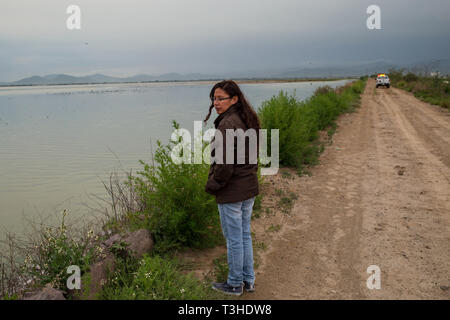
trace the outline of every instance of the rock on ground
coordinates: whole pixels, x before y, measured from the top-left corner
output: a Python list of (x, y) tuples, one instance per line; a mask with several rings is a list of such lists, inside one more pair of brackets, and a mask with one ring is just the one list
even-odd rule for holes
[(115, 234), (103, 243), (103, 247), (106, 252), (106, 257), (102, 260), (94, 264), (90, 268), (90, 280), (86, 287), (82, 285), (82, 292), (86, 292), (87, 288), (87, 300), (96, 299), (100, 291), (107, 280), (108, 274), (114, 271), (115, 267), (115, 257), (111, 250), (114, 245), (123, 243), (127, 244), (125, 247), (126, 254), (138, 259), (142, 257), (145, 253), (149, 253), (152, 249), (154, 244), (151, 233), (145, 229), (141, 229), (134, 232), (128, 233), (124, 235)]
[(29, 292), (24, 295), (23, 300), (65, 300), (65, 298), (62, 291), (60, 290), (55, 289), (50, 285), (52, 284), (47, 284), (46, 286), (36, 291)]

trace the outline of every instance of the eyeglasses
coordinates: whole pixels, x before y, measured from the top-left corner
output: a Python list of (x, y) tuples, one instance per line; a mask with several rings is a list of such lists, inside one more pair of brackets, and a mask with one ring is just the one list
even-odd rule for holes
[(211, 98), (211, 100), (212, 102), (217, 101), (221, 102), (221, 101), (229, 99), (231, 99), (231, 97), (222, 98), (220, 97), (215, 97)]

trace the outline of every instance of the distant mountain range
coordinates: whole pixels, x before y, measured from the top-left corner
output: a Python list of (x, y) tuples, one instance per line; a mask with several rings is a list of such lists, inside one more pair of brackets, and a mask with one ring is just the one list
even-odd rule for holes
[(142, 82), (165, 81), (177, 81), (198, 80), (212, 78), (216, 78), (215, 76), (211, 76), (193, 73), (184, 75), (176, 73), (170, 73), (157, 76), (145, 75), (143, 74), (130, 77), (114, 77), (101, 74), (96, 74), (78, 77), (65, 74), (55, 74), (43, 76), (38, 76), (36, 75), (22, 79), (18, 81), (6, 83), (7, 82), (0, 82), (0, 85), (49, 85), (72, 84), (83, 84), (106, 83)]
[(201, 80), (238, 79), (261, 79), (318, 78), (332, 78), (355, 77), (382, 72), (387, 73), (389, 69), (396, 68), (405, 68), (409, 70), (424, 71), (436, 71), (432, 69), (438, 68), (442, 74), (446, 74), (450, 73), (450, 59), (445, 59), (438, 62), (434, 61), (427, 61), (417, 62), (413, 64), (400, 65), (383, 61), (364, 64), (354, 64), (341, 66), (315, 67), (311, 66), (280, 69), (270, 69), (246, 71), (221, 74), (211, 74), (191, 73), (187, 74), (169, 73), (156, 76), (141, 74), (130, 77), (114, 77), (101, 74), (96, 74), (78, 77), (65, 74), (54, 74), (43, 76), (36, 75), (12, 82), (0, 82), (0, 85), (51, 85), (74, 84), (115, 83), (135, 82), (178, 81)]

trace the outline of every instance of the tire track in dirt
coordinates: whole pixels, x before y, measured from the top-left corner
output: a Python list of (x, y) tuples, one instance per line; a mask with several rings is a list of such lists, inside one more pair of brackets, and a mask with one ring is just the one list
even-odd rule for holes
[[(370, 79), (363, 94), (361, 107), (354, 113), (342, 115), (338, 120), (338, 128), (333, 138), (333, 144), (327, 147), (320, 159), (320, 164), (311, 169), (312, 176), (295, 177), (291, 183), (299, 197), (277, 236), (270, 237), (269, 250), (263, 255), (262, 264), (257, 273), (256, 293), (243, 295), (244, 299), (389, 299), (428, 298), (449, 299), (450, 241), (450, 193), (449, 182), (450, 170), (446, 159), (449, 149), (450, 126), (446, 114), (396, 89), (376, 90), (374, 81)], [(369, 290), (366, 285), (368, 266), (374, 264), (381, 268), (381, 290)], [(265, 239), (264, 229), (259, 226), (266, 223), (263, 218), (254, 222), (255, 236)], [(274, 177), (275, 187), (282, 185), (284, 180)]]
[(362, 108), (353, 114), (343, 115), (338, 122), (338, 129), (334, 136), (334, 143), (326, 148), (321, 157), (320, 164), (311, 169), (312, 177), (296, 177), (296, 192), (299, 198), (291, 212), (292, 216), (288, 226), (284, 226), (281, 237), (270, 244), (270, 250), (266, 255), (260, 276), (257, 275), (257, 290), (254, 295), (246, 297), (253, 299), (324, 299), (347, 298), (365, 298), (359, 282), (363, 281), (357, 268), (360, 257), (360, 239), (362, 223), (361, 191), (361, 168), (366, 161), (367, 155), (364, 151), (372, 144), (370, 130), (371, 119), (368, 115), (369, 109)]
[(413, 125), (414, 130), (418, 139), (423, 142), (424, 147), (430, 151), (436, 156), (448, 167), (450, 167), (450, 112), (440, 107), (427, 104), (417, 99), (411, 94), (405, 92), (398, 89), (393, 89), (393, 91), (386, 92), (384, 98), (389, 100), (387, 103), (398, 106), (397, 108), (410, 125)]
[[(371, 263), (379, 265), (382, 271), (382, 290), (369, 290), (369, 297), (379, 299), (411, 299), (448, 298), (449, 272), (450, 256), (448, 246), (450, 242), (449, 233), (450, 191), (448, 179), (450, 170), (441, 157), (435, 155), (445, 152), (447, 142), (440, 141), (433, 131), (426, 131), (427, 125), (436, 121), (436, 113), (430, 105), (423, 104), (417, 100), (403, 99), (407, 95), (402, 92), (386, 90), (377, 90), (373, 100), (372, 109), (378, 116), (377, 130), (375, 130), (378, 148), (378, 155), (372, 164), (376, 169), (376, 175), (371, 179), (366, 180), (364, 188), (366, 208), (363, 231), (367, 235), (362, 238), (368, 253), (365, 258), (365, 264)], [(441, 134), (448, 134), (450, 129), (449, 125), (440, 128)], [(370, 191), (375, 191), (375, 197), (370, 196)]]

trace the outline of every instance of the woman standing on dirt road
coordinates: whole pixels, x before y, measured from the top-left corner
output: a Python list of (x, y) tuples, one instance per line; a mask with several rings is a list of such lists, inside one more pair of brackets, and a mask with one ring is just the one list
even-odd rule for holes
[[(212, 289), (225, 293), (238, 296), (242, 294), (244, 288), (249, 292), (253, 292), (255, 278), (253, 266), (253, 252), (251, 234), (251, 216), (256, 195), (258, 195), (257, 158), (258, 147), (250, 148), (250, 140), (246, 136), (245, 151), (245, 160), (244, 164), (237, 160), (240, 154), (237, 149), (236, 136), (230, 142), (234, 144), (227, 149), (226, 129), (242, 129), (244, 132), (249, 129), (254, 129), (256, 134), (256, 144), (260, 126), (258, 116), (244, 96), (238, 85), (233, 80), (224, 80), (214, 85), (210, 93), (211, 103), (205, 122), (209, 119), (213, 106), (219, 115), (214, 122), (216, 130), (215, 143), (220, 144), (217, 134), (222, 133), (222, 156), (218, 153), (218, 159), (214, 159), (217, 147), (211, 149), (211, 165), (205, 190), (209, 193), (215, 195), (218, 206), (223, 234), (226, 240), (229, 271), (227, 281), (223, 283), (212, 283)], [(230, 164), (226, 162), (226, 150), (234, 150), (234, 161)]]

